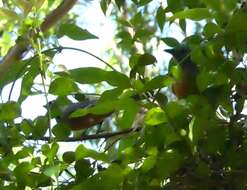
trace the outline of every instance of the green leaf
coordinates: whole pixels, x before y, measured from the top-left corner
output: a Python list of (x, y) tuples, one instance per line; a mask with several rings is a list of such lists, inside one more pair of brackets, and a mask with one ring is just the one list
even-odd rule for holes
[[(120, 31), (120, 32), (116, 34), (116, 37), (121, 39), (121, 42), (118, 44), (126, 45), (127, 47), (133, 43), (132, 35), (127, 31)], [(131, 25), (127, 27), (129, 27), (132, 25), (130, 24), (128, 25)]]
[(203, 115), (202, 117), (198, 116), (199, 117), (193, 117), (190, 122), (189, 125), (189, 132), (188, 136), (193, 145), (194, 146), (196, 147), (198, 143), (198, 141), (205, 137), (206, 128), (209, 126), (209, 122)]
[[(85, 68), (80, 68), (71, 70), (69, 71), (70, 75), (70, 76), (73, 80), (82, 84), (94, 84), (105, 81), (111, 85), (113, 86), (117, 86), (124, 89), (130, 87), (130, 83), (129, 78), (125, 75), (116, 71), (106, 71), (98, 68), (92, 67), (83, 67)], [(61, 72), (59, 73), (56, 74), (62, 75), (66, 75), (66, 73)]]
[(56, 156), (58, 152), (59, 148), (59, 144), (55, 142), (51, 144), (51, 148), (50, 149), (48, 158), (51, 160), (53, 160)]
[(101, 10), (102, 10), (105, 15), (107, 10), (107, 9), (110, 2), (109, 0), (101, 0), (100, 2)]
[(156, 156), (148, 156), (144, 161), (141, 168), (144, 173), (148, 172), (148, 171), (154, 167), (156, 163)]
[(231, 18), (228, 22), (228, 24), (225, 29), (224, 39), (226, 43), (227, 47), (237, 49), (244, 53), (245, 51), (246, 53), (247, 45), (247, 39), (246, 35), (247, 29), (242, 23), (243, 23), (246, 21), (247, 17), (247, 12), (244, 10), (240, 9), (240, 10), (235, 11)]
[(25, 135), (29, 135), (32, 131), (32, 126), (33, 128), (32, 122), (29, 120), (24, 119), (21, 123), (20, 126), (20, 127), (22, 131)]
[(215, 154), (213, 153), (224, 151), (225, 147), (225, 139), (227, 139), (227, 134), (228, 136), (227, 130), (228, 129), (224, 128), (218, 124), (214, 122), (209, 128), (208, 126), (207, 133), (207, 143), (204, 144), (207, 149), (207, 151), (211, 154)]
[(159, 27), (161, 31), (163, 31), (164, 25), (166, 21), (166, 13), (165, 9), (161, 6), (160, 6), (157, 11), (156, 14), (156, 19)]
[(179, 25), (181, 29), (185, 34), (186, 32), (186, 20), (184, 19), (180, 19), (179, 21)]
[(59, 123), (57, 124), (52, 128), (52, 132), (55, 136), (57, 139), (65, 139), (70, 135), (71, 131), (71, 130), (68, 125), (67, 125), (63, 123)]
[(129, 78), (125, 75), (119, 72), (113, 71), (108, 71), (106, 75), (106, 77), (105, 81), (109, 83), (109, 84), (113, 86), (117, 86), (124, 89), (130, 87), (130, 82)]
[(31, 156), (32, 152), (33, 154), (33, 149), (30, 147), (23, 147), (22, 149), (15, 154), (15, 156), (17, 159), (21, 159)]
[(180, 45), (180, 44), (177, 40), (177, 39), (169, 37), (165, 37), (167, 38), (161, 38), (161, 39), (167, 46), (174, 47), (179, 47)]
[(172, 101), (168, 102), (168, 103), (164, 108), (166, 111), (167, 117), (173, 121), (173, 125), (180, 128), (188, 125), (188, 121), (189, 107), (187, 104), (187, 102), (183, 100), (178, 100), (180, 101)]
[(144, 92), (149, 91), (156, 89), (160, 89), (164, 87), (167, 87), (173, 84), (174, 83), (174, 79), (171, 77), (167, 75), (160, 75), (158, 76), (157, 76), (146, 83), (143, 90)]
[(48, 128), (49, 122), (47, 117), (45, 116), (41, 116), (37, 117), (34, 121), (34, 127), (32, 129), (32, 133), (33, 137), (38, 139), (39, 138), (43, 137), (45, 134)]
[(66, 151), (68, 152), (64, 152), (62, 157), (64, 162), (65, 162), (69, 164), (75, 161), (75, 152), (71, 151)]
[(184, 0), (175, 0), (177, 1), (171, 0), (167, 0), (167, 5), (169, 6), (165, 9), (167, 9), (167, 11), (176, 12), (182, 9), (183, 9), (184, 5)]
[(31, 169), (33, 169), (33, 167), (30, 163), (26, 162), (21, 162), (23, 163), (19, 163), (15, 168), (14, 171), (14, 175), (16, 178), (17, 183), (21, 186), (23, 186), (27, 185), (31, 183), (29, 176), (28, 178), (28, 174), (29, 174)]
[(196, 21), (198, 21), (209, 18), (211, 17), (211, 13), (210, 13), (209, 9), (205, 8), (195, 8), (193, 9), (189, 9), (175, 13), (173, 16), (169, 18), (169, 21), (172, 21), (176, 19), (188, 19)]
[(204, 71), (199, 74), (196, 81), (197, 82), (197, 86), (201, 92), (210, 87), (213, 87), (223, 85), (228, 83), (228, 78), (226, 74), (221, 72), (209, 71)]
[(157, 107), (155, 108), (153, 108), (148, 111), (145, 116), (145, 124), (153, 126), (161, 124), (167, 122), (167, 118), (165, 113), (161, 108)]
[(50, 85), (49, 89), (49, 93), (60, 96), (65, 96), (78, 91), (78, 88), (75, 82), (69, 78), (65, 78), (61, 77), (60, 78), (56, 78)]
[(82, 181), (82, 180), (87, 178), (88, 177), (93, 174), (94, 171), (89, 160), (85, 159), (79, 159), (81, 160), (77, 160), (74, 167), (76, 172), (76, 178), (78, 181)]
[(3, 73), (2, 80), (0, 82), (0, 88), (2, 89), (5, 85), (18, 79), (23, 76), (23, 75), (28, 69), (28, 65), (32, 62), (31, 59), (33, 58), (31, 58), (23, 61), (18, 62), (15, 64), (10, 65), (10, 68), (8, 68), (12, 71), (11, 72), (7, 72)]
[(139, 12), (136, 12), (132, 18), (130, 19), (130, 23), (134, 26), (136, 26), (141, 25), (139, 24), (143, 22), (143, 13), (141, 11), (137, 11)]
[(0, 13), (1, 19), (6, 19), (10, 21), (18, 20), (20, 19), (19, 15), (15, 12), (11, 10), (3, 8), (0, 8)]
[(164, 152), (160, 155), (156, 156), (160, 159), (158, 159), (156, 165), (156, 169), (155, 171), (159, 177), (163, 178), (167, 178), (169, 176), (178, 169), (183, 160), (183, 156), (178, 151), (171, 149)]
[(98, 189), (107, 190), (119, 189), (121, 185), (123, 182), (125, 171), (121, 167), (116, 164), (111, 164), (107, 169), (96, 174), (87, 179), (80, 184), (73, 187), (72, 190), (82, 190), (80, 189), (94, 190)]
[(144, 6), (148, 4), (148, 3), (152, 1), (153, 0), (139, 0), (138, 6)]
[(92, 34), (85, 29), (83, 29), (74, 24), (66, 23), (67, 24), (62, 24), (59, 29), (59, 35), (63, 36), (64, 35), (65, 35), (74, 40), (83, 40), (94, 39), (98, 39), (98, 37)]
[(115, 88), (113, 89), (104, 91), (99, 100), (99, 102), (102, 101), (113, 100), (117, 100), (117, 99), (121, 94), (123, 90), (120, 88)]
[(123, 8), (125, 4), (125, 0), (115, 0), (116, 6), (117, 4), (118, 9), (121, 9), (122, 6)]
[(25, 0), (15, 0), (15, 3), (17, 3), (17, 6), (21, 8), (23, 11), (25, 16), (31, 11), (32, 7), (32, 3), (29, 2)]
[(46, 0), (36, 0), (34, 4), (33, 4), (36, 9), (36, 11), (40, 9)]
[(31, 67), (29, 68), (27, 73), (24, 75), (22, 80), (20, 96), (19, 95), (18, 102), (23, 102), (31, 93), (31, 89), (33, 85), (35, 77), (40, 73), (40, 70), (38, 62), (38, 58), (35, 58), (30, 61), (30, 63)]
[(158, 61), (156, 59), (153, 55), (146, 53), (144, 54), (143, 54), (139, 56), (137, 64), (140, 65), (144, 65), (142, 66), (147, 65), (151, 65), (155, 63), (156, 62)]
[(101, 100), (96, 103), (96, 105), (92, 106), (93, 107), (83, 109), (79, 109), (73, 112), (69, 117), (72, 118), (77, 117), (84, 116), (90, 113), (97, 115), (106, 114), (105, 117), (109, 116), (115, 110), (117, 110), (119, 106), (119, 101), (117, 100), (113, 100), (107, 100), (103, 101)]
[(59, 173), (61, 169), (60, 165), (51, 165), (49, 166), (48, 166), (45, 168), (43, 173), (47, 176), (50, 177), (54, 177), (54, 178), (60, 175), (59, 174)]
[(113, 100), (99, 101), (98, 101), (96, 105), (88, 109), (88, 112), (94, 114), (106, 114), (112, 112), (117, 109), (118, 109), (118, 107), (119, 101), (117, 100), (111, 99)]
[(46, 144), (42, 145), (41, 150), (43, 154), (44, 155), (46, 156), (49, 162), (50, 163), (54, 163), (54, 161), (56, 157), (57, 153), (59, 149), (59, 147), (58, 143), (55, 142), (53, 143), (50, 145), (51, 144)]
[(11, 101), (9, 102), (0, 104), (0, 120), (3, 121), (11, 121), (16, 118), (20, 116), (21, 114), (21, 109), (19, 104), (15, 102)]
[(210, 22), (206, 24), (204, 28), (204, 35), (208, 38), (213, 37), (215, 34), (223, 32), (222, 31), (222, 30), (219, 26), (214, 23), (212, 23)]
[(135, 80), (133, 78), (132, 83), (132, 88), (136, 90), (138, 92), (142, 92), (144, 88), (143, 80), (139, 79)]
[(92, 158), (96, 160), (100, 160), (104, 162), (109, 162), (109, 160), (108, 156), (104, 153), (100, 153), (96, 151), (91, 149), (87, 149), (86, 147), (81, 144), (81, 145), (78, 146), (75, 152), (76, 161), (77, 160), (79, 160), (85, 158)]
[(37, 186), (40, 187), (46, 187), (51, 185), (51, 178), (48, 177), (42, 173), (38, 173), (33, 172), (29, 173), (28, 178), (31, 182), (30, 187), (36, 188)]
[(132, 69), (130, 73), (131, 78), (135, 78), (136, 73), (140, 73), (138, 74), (143, 75), (145, 71), (145, 66), (148, 65), (155, 64), (153, 63), (157, 62), (156, 58), (152, 55), (148, 53), (144, 53), (146, 54), (136, 54), (132, 55), (130, 59), (129, 60), (129, 64)]
[(123, 110), (123, 112), (122, 117), (119, 119), (117, 123), (118, 123), (119, 127), (124, 129), (132, 127), (132, 125), (135, 120), (138, 113), (140, 109), (140, 107), (137, 103), (136, 101), (135, 101), (131, 98), (122, 97), (120, 101), (120, 108), (118, 109)]
[(136, 54), (138, 53), (131, 55), (131, 57), (129, 59), (129, 66), (132, 68), (134, 68), (136, 64), (137, 65), (138, 64), (138, 60), (141, 55), (142, 54)]

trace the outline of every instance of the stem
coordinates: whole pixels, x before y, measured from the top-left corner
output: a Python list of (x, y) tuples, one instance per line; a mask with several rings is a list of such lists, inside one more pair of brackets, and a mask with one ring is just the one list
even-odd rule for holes
[[(137, 132), (142, 128), (140, 127), (138, 128), (130, 128), (122, 131), (107, 133), (102, 133), (90, 135), (87, 135), (79, 137), (70, 137), (66, 139), (56, 139), (57, 142), (75, 142), (87, 140), (91, 140), (105, 138), (105, 139), (110, 138), (116, 136), (127, 134), (133, 132)], [(49, 137), (44, 137), (37, 139), (31, 136), (27, 137), (27, 140), (36, 140), (45, 141), (49, 141)]]
[(85, 53), (97, 59), (102, 62), (114, 71), (117, 71), (115, 68), (105, 61), (99, 57), (85, 50), (77, 48), (69, 47), (58, 47), (63, 50), (65, 50), (63, 49), (73, 50)]
[[(39, 58), (40, 68), (41, 72), (40, 72), (42, 84), (45, 98), (47, 106), (48, 105), (49, 105), (48, 95), (45, 83), (45, 72), (43, 58), (43, 54), (41, 48), (41, 43), (38, 37), (37, 42), (37, 49)], [(50, 142), (52, 137), (51, 120), (51, 116), (50, 107), (48, 106), (47, 110), (48, 120), (48, 124), (49, 138), (49, 142)]]

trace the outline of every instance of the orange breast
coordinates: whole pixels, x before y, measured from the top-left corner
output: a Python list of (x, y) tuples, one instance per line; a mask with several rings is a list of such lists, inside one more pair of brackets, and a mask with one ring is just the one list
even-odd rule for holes
[(186, 80), (180, 80), (182, 81), (178, 81), (172, 86), (172, 90), (173, 92), (176, 96), (176, 97), (180, 99), (186, 97), (188, 95), (189, 91), (189, 82)]
[(94, 126), (103, 122), (105, 118), (111, 115), (113, 113), (108, 113), (106, 114), (97, 115), (93, 114), (88, 114), (81, 117), (69, 118), (67, 121), (72, 130), (79, 130), (89, 128)]

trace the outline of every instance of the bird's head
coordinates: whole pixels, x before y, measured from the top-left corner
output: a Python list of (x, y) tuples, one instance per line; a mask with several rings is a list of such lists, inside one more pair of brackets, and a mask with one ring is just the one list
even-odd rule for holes
[(186, 60), (188, 56), (189, 58), (190, 51), (191, 51), (189, 47), (186, 45), (182, 44), (182, 45), (175, 47), (171, 49), (165, 49), (164, 51), (171, 54), (176, 60), (177, 62), (181, 62), (182, 60), (184, 63), (185, 58)]

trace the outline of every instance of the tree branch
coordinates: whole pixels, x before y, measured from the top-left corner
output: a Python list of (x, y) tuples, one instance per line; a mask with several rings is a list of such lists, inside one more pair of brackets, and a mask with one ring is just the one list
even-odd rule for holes
[[(127, 134), (132, 132), (136, 132), (140, 130), (142, 128), (140, 127), (138, 128), (130, 128), (122, 131), (107, 133), (102, 133), (90, 135), (87, 135), (79, 137), (70, 137), (66, 139), (57, 139), (57, 142), (75, 142), (87, 140), (99, 139), (104, 138), (106, 139), (111, 137), (116, 136)], [(26, 139), (29, 140), (34, 140), (49, 141), (50, 139), (49, 137), (45, 137), (39, 138), (37, 139), (31, 136), (30, 136)]]
[(46, 31), (58, 22), (64, 16), (68, 13), (70, 9), (74, 6), (77, 1), (78, 0), (64, 0), (56, 9), (49, 14), (47, 16), (44, 21), (41, 25), (41, 31), (44, 32)]
[[(20, 60), (23, 53), (28, 50), (28, 45), (29, 45), (27, 40), (20, 40), (16, 42), (16, 43), (9, 51), (5, 57), (0, 65), (0, 79), (3, 78), (5, 73), (9, 72), (9, 68), (18, 61)], [(77, 1), (78, 0), (64, 0), (58, 7), (49, 14), (47, 16), (44, 20), (44, 21), (41, 25), (41, 31), (44, 32), (45, 32), (53, 26), (67, 14), (70, 9), (74, 6)], [(23, 39), (27, 38), (29, 36), (24, 36)], [(34, 34), (31, 35), (31, 36), (32, 37)]]

